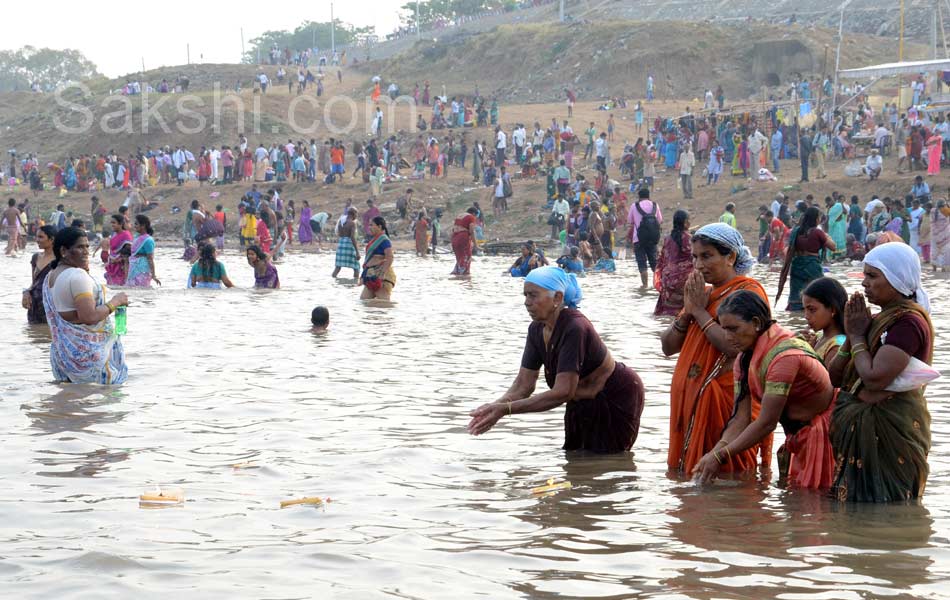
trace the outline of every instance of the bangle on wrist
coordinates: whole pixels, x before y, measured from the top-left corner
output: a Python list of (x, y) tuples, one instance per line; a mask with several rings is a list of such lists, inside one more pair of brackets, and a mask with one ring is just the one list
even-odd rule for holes
[(712, 327), (716, 322), (715, 318), (711, 317), (710, 318), (703, 326), (702, 325), (701, 331), (704, 335), (706, 333), (708, 329)]
[(114, 305), (108, 302), (104, 304), (107, 308), (110, 314), (114, 313), (116, 309)]
[(510, 400), (508, 403), (507, 401), (508, 415), (511, 416), (512, 414), (512, 403)]

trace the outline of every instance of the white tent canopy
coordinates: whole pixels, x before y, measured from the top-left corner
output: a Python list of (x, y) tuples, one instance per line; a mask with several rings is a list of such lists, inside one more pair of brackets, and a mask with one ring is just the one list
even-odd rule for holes
[(939, 60), (907, 61), (876, 65), (854, 69), (842, 70), (838, 72), (838, 77), (849, 79), (859, 79), (878, 78), (899, 75), (910, 75), (927, 72), (950, 70), (950, 59), (937, 59)]

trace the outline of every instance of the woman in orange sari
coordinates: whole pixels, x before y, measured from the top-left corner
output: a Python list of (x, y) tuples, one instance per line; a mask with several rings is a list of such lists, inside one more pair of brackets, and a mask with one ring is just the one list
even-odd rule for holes
[[(694, 470), (700, 482), (706, 482), (715, 477), (721, 465), (727, 462), (732, 455), (759, 444), (781, 423), (786, 434), (786, 442), (779, 454), (780, 476), (793, 487), (808, 489), (830, 489), (834, 470), (834, 458), (829, 432), (835, 392), (823, 362), (808, 343), (774, 322), (767, 302), (754, 292), (741, 290), (729, 295), (718, 308), (718, 321), (730, 340), (743, 353), (734, 361), (733, 372), (735, 382), (735, 411), (715, 448), (701, 459)], [(757, 419), (750, 416), (753, 402), (762, 405)]]
[[(688, 278), (684, 291), (684, 309), (661, 336), (662, 348), (665, 355), (679, 354), (672, 381), (671, 393), (670, 444), (668, 455), (668, 468), (674, 471), (690, 473), (701, 458), (711, 450), (719, 439), (733, 411), (733, 374), (730, 366), (737, 351), (715, 319), (720, 301), (736, 290), (749, 290), (767, 301), (765, 290), (756, 280), (745, 276), (755, 263), (739, 231), (723, 223), (713, 223), (700, 228), (692, 238), (692, 252), (695, 271)], [(756, 465), (756, 453), (761, 445), (763, 456), (770, 456), (772, 439), (770, 434), (759, 444), (733, 454), (720, 470), (724, 472), (738, 472), (752, 470)], [(759, 404), (752, 403), (752, 419), (758, 416)]]

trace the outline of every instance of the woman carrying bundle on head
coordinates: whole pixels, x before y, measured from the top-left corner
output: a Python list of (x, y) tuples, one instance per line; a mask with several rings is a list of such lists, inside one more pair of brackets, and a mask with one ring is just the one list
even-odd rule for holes
[[(502, 417), (516, 414), (547, 411), (566, 403), (564, 449), (611, 453), (630, 451), (637, 437), (644, 400), (644, 386), (635, 371), (615, 361), (591, 323), (577, 308), (582, 296), (576, 277), (555, 266), (544, 266), (530, 272), (524, 282), (525, 307), (532, 319), (518, 375), (508, 391), (496, 402), (483, 405), (472, 412), (468, 429), (471, 434), (480, 435), (490, 430)], [(549, 390), (535, 394), (535, 388), (542, 365)]]

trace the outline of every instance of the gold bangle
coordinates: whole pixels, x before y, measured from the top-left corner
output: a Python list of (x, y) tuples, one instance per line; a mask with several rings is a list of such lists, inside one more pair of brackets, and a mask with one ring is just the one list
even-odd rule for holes
[(110, 303), (108, 301), (105, 305), (109, 311), (109, 314), (111, 314), (115, 312), (115, 307)]
[(512, 414), (512, 402), (508, 401), (510, 402), (507, 402), (508, 411), (508, 415), (511, 416)]
[(854, 357), (863, 352), (869, 352), (867, 348), (861, 347), (856, 349), (852, 350), (851, 356)]
[(725, 462), (722, 457), (720, 451), (721, 450), (715, 450), (713, 453), (714, 457), (717, 461), (717, 463), (721, 465)]
[(705, 334), (707, 330), (713, 326), (716, 323), (715, 318), (711, 317), (707, 322), (701, 329), (701, 333)]
[(727, 446), (728, 444), (729, 443), (724, 440), (720, 440), (714, 447), (714, 449), (718, 449), (721, 447)]

